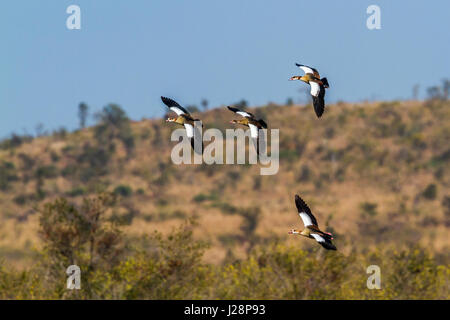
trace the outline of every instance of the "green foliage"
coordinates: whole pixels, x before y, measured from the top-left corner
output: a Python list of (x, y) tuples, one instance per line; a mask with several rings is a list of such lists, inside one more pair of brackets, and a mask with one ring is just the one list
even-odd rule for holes
[(68, 133), (67, 129), (63, 127), (59, 127), (61, 128), (55, 130), (52, 132), (52, 136), (57, 139), (63, 140), (64, 139), (67, 137)]
[(211, 284), (210, 280), (214, 279), (209, 268), (200, 261), (207, 244), (193, 240), (192, 232), (192, 224), (184, 224), (168, 236), (164, 238), (160, 233), (156, 232), (147, 239), (146, 250), (123, 262), (117, 270), (118, 280), (126, 284), (122, 297), (128, 299), (195, 299), (202, 298)]
[(80, 124), (80, 128), (85, 128), (88, 114), (88, 105), (84, 103), (80, 103), (78, 109), (78, 115)]
[(207, 201), (213, 201), (218, 200), (218, 197), (216, 193), (212, 192), (209, 194), (200, 193), (195, 196), (194, 195), (193, 201), (199, 203)]
[(114, 190), (114, 194), (119, 195), (124, 197), (128, 197), (132, 195), (133, 193), (132, 189), (130, 186), (124, 185), (118, 185)]
[(227, 202), (218, 201), (214, 201), (211, 205), (213, 207), (218, 208), (225, 214), (234, 214), (238, 213), (239, 209), (236, 207), (232, 205)]
[(15, 165), (11, 162), (2, 161), (1, 163), (0, 161), (0, 190), (5, 191), (7, 191), (9, 187), (11, 182), (18, 180), (18, 177), (16, 171)]
[[(323, 126), (316, 126), (307, 119), (316, 121), (311, 105), (303, 110), (270, 106), (250, 111), (284, 129), (280, 136), (281, 165), (279, 175), (265, 177), (257, 174), (258, 166), (176, 166), (171, 163), (169, 137), (173, 129), (157, 119), (131, 124), (123, 109), (112, 104), (104, 108), (94, 128), (35, 139), (18, 136), (0, 142), (0, 170), (1, 208), (5, 218), (18, 222), (14, 226), (18, 234), (29, 226), (19, 223), (33, 214), (32, 205), (39, 205), (44, 249), (25, 270), (19, 271), (0, 263), (0, 298), (15, 299), (113, 298), (118, 299), (189, 299), (261, 299), (447, 299), (450, 279), (444, 229), (450, 227), (450, 204), (448, 172), (449, 151), (448, 102), (435, 99), (424, 104), (416, 102), (376, 103), (367, 106), (346, 104), (329, 109)], [(304, 241), (292, 247), (283, 244), (289, 241), (286, 234), (272, 231), (287, 221), (281, 213), (293, 210), (288, 192), (315, 193), (312, 203), (327, 194), (318, 210), (322, 228), (333, 231), (324, 218), (334, 213), (348, 217), (337, 226), (342, 234), (335, 236), (339, 252), (328, 252), (313, 242)], [(193, 214), (202, 216), (213, 213), (201, 222), (208, 225), (225, 223), (224, 230), (205, 232), (205, 225), (194, 233), (201, 239), (211, 239), (214, 249), (203, 259), (204, 248), (192, 235), (193, 225), (188, 225), (168, 234), (159, 234), (143, 239), (135, 234), (136, 229), (158, 228), (162, 230)], [(98, 224), (94, 223), (95, 199), (87, 196), (100, 190), (113, 190), (123, 204), (103, 203)], [(65, 290), (65, 269), (72, 261), (82, 266), (82, 291)], [(382, 274), (382, 290), (367, 290), (366, 266), (379, 264)], [(222, 116), (233, 118), (223, 107), (201, 115), (207, 125), (229, 128)], [(414, 188), (405, 187), (412, 181), (434, 176), (436, 181), (413, 194)], [(1, 255), (8, 259), (24, 250), (1, 247)], [(142, 188), (131, 191), (127, 185), (117, 187), (118, 178)], [(213, 257), (222, 257), (227, 251), (224, 263), (206, 264)], [(130, 234), (124, 235), (119, 232), (121, 226), (132, 224)], [(197, 193), (183, 192), (195, 184), (203, 189)], [(434, 244), (427, 249), (412, 247), (418, 242)], [(246, 189), (246, 199), (240, 202), (236, 195)], [(53, 201), (46, 205), (38, 203), (46, 197)], [(374, 196), (365, 199), (363, 195), (373, 191)], [(69, 198), (53, 200), (62, 194)], [(425, 199), (436, 200), (426, 204)], [(253, 206), (258, 203), (263, 210)]]
[(92, 145), (87, 141), (83, 146), (81, 153), (77, 155), (77, 166), (70, 165), (63, 169), (62, 174), (65, 176), (70, 176), (79, 173), (79, 179), (83, 182), (87, 182), (93, 178), (105, 175), (108, 171), (108, 165), (113, 154), (115, 150), (114, 144), (110, 143), (106, 145)]
[(80, 187), (76, 187), (67, 192), (66, 195), (70, 197), (75, 197), (83, 195), (85, 195), (87, 192), (86, 188), (79, 186)]
[(153, 221), (160, 222), (169, 220), (174, 219), (184, 219), (188, 216), (187, 215), (184, 211), (178, 210), (167, 210), (163, 209), (154, 213), (145, 215), (144, 218), (147, 221)]
[(385, 297), (388, 299), (449, 299), (449, 282), (450, 268), (447, 266), (440, 266), (436, 264), (435, 260), (431, 257), (429, 253), (422, 249), (416, 247), (408, 250), (390, 252), (392, 259), (389, 264), (389, 268), (385, 277)]
[(15, 203), (21, 206), (22, 206), (29, 202), (29, 201), (34, 199), (33, 195), (24, 194), (20, 194), (16, 196), (15, 196), (13, 200)]
[(53, 165), (50, 165), (46, 166), (41, 166), (36, 169), (35, 175), (37, 178), (48, 179), (54, 178), (58, 176), (58, 169)]
[(302, 165), (301, 170), (300, 168), (300, 173), (298, 177), (299, 180), (303, 182), (308, 182), (310, 179), (312, 175), (311, 169), (310, 169), (308, 165)]
[(243, 219), (243, 223), (242, 223), (240, 228), (243, 234), (243, 238), (247, 241), (249, 245), (247, 251), (250, 252), (258, 241), (258, 236), (256, 235), (256, 231), (259, 221), (260, 221), (261, 211), (259, 207), (252, 207), (250, 208), (240, 209), (239, 212)]
[(24, 143), (25, 143), (29, 142), (33, 140), (33, 137), (29, 135), (18, 135), (14, 133), (13, 133), (10, 138), (0, 141), (0, 149), (6, 149), (4, 150), (16, 148), (20, 146)]
[[(98, 145), (111, 146), (111, 145), (115, 139), (121, 140), (130, 156), (135, 146), (135, 141), (132, 132), (129, 119), (124, 110), (120, 106), (113, 104), (109, 104), (96, 116), (99, 122), (95, 129), (94, 135), (97, 141)], [(110, 147), (107, 149), (111, 150), (114, 148)]]
[[(142, 238), (129, 248), (126, 257), (123, 250), (126, 240), (104, 215), (115, 201), (110, 195), (104, 194), (97, 197), (84, 199), (83, 205), (78, 207), (61, 198), (46, 204), (40, 210), (41, 232), (45, 245), (44, 251), (31, 269), (18, 272), (0, 263), (0, 299), (449, 299), (450, 271), (448, 264), (441, 264), (424, 249), (417, 246), (401, 250), (387, 248), (355, 252), (345, 255), (338, 251), (327, 251), (319, 247), (306, 251), (293, 247), (275, 243), (252, 250), (247, 258), (239, 260), (228, 250), (226, 262), (221, 265), (208, 265), (201, 261), (208, 244), (194, 239), (193, 230), (196, 226), (195, 221), (188, 221), (165, 236), (158, 232)], [(81, 290), (66, 290), (66, 267), (74, 263), (81, 267)], [(368, 275), (365, 269), (370, 265), (379, 265), (381, 272), (381, 290), (369, 290), (366, 285)], [(244, 224), (243, 232), (251, 232), (255, 229), (255, 223)], [(257, 216), (257, 209), (247, 209), (247, 216)]]
[(427, 200), (432, 200), (436, 199), (437, 193), (437, 188), (436, 184), (429, 184), (425, 189), (422, 194), (424, 198), (429, 199)]
[(124, 245), (120, 231), (106, 219), (106, 213), (109, 207), (114, 204), (115, 200), (111, 194), (102, 194), (94, 198), (85, 198), (82, 205), (78, 207), (70, 203), (65, 198), (60, 198), (39, 208), (40, 215), (40, 234), (44, 242), (45, 256), (45, 264), (49, 271), (50, 281), (54, 281), (57, 292), (63, 290), (65, 277), (64, 270), (71, 265), (79, 265), (85, 280), (81, 295), (92, 298), (101, 296), (101, 289), (97, 288), (97, 283), (95, 278), (97, 273), (107, 272), (119, 264), (123, 251)]
[(450, 195), (448, 195), (444, 197), (442, 201), (442, 205), (444, 209), (444, 213), (447, 218), (450, 219)]
[(363, 214), (367, 215), (371, 217), (375, 216), (377, 213), (376, 208), (377, 210), (378, 205), (375, 203), (368, 202), (364, 202), (360, 204), (360, 208)]
[(448, 100), (450, 89), (450, 80), (448, 79), (443, 79), (442, 81), (442, 85), (440, 86), (438, 85), (427, 88), (427, 93), (429, 101), (430, 100), (440, 100), (444, 101)]
[(247, 100), (243, 99), (241, 99), (241, 100), (233, 105), (237, 108), (243, 109), (241, 108), (245, 108), (249, 105), (248, 104)]

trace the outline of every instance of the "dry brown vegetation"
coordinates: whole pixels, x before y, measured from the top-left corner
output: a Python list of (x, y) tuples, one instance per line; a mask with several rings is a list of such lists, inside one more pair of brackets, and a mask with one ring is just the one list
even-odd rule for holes
[[(209, 247), (202, 256), (203, 263), (217, 265), (247, 258), (252, 251), (276, 244), (306, 250), (316, 250), (317, 244), (312, 241), (288, 236), (287, 230), (302, 227), (293, 200), (296, 192), (303, 197), (316, 215), (321, 227), (334, 233), (338, 249), (343, 255), (395, 247), (399, 250), (416, 245), (426, 247), (441, 264), (448, 265), (450, 214), (449, 144), (450, 138), (450, 102), (437, 100), (424, 102), (404, 101), (330, 105), (321, 119), (316, 118), (311, 107), (271, 105), (248, 110), (267, 121), (269, 128), (280, 128), (280, 171), (274, 176), (259, 176), (259, 165), (173, 165), (170, 158), (171, 149), (175, 143), (170, 141), (170, 134), (174, 127), (159, 119), (130, 122), (124, 117), (118, 124), (104, 118), (96, 127), (31, 139), (2, 141), (0, 151), (0, 255), (5, 263), (25, 270), (44, 246), (38, 232), (39, 210), (43, 205), (61, 196), (80, 206), (84, 197), (106, 191), (118, 194), (119, 201), (110, 212), (108, 219), (121, 225), (126, 236), (135, 241), (156, 230), (165, 235), (187, 218), (197, 217), (198, 224), (193, 230), (194, 239), (209, 242)], [(225, 129), (234, 115), (223, 107), (195, 114), (204, 121), (205, 128)]]

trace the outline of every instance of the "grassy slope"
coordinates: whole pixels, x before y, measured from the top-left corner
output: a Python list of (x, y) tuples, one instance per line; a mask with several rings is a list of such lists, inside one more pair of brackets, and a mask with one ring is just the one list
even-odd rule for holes
[[(171, 126), (160, 120), (146, 120), (131, 123), (137, 146), (132, 156), (128, 157), (120, 141), (108, 166), (106, 175), (82, 181), (80, 177), (88, 165), (80, 164), (77, 156), (86, 142), (93, 143), (91, 127), (62, 137), (41, 137), (12, 149), (0, 150), (0, 161), (13, 162), (18, 179), (10, 183), (7, 190), (0, 193), (0, 254), (9, 262), (22, 266), (30, 262), (32, 250), (40, 244), (37, 232), (38, 218), (33, 207), (77, 189), (85, 195), (100, 190), (113, 190), (119, 185), (129, 186), (133, 194), (123, 198), (114, 215), (127, 223), (125, 230), (131, 235), (147, 234), (156, 229), (167, 232), (187, 217), (197, 216), (200, 222), (194, 234), (198, 238), (208, 240), (213, 244), (204, 257), (208, 262), (219, 263), (230, 253), (237, 257), (244, 257), (250, 236), (241, 229), (244, 222), (243, 213), (260, 208), (260, 218), (255, 231), (258, 243), (278, 240), (306, 248), (316, 245), (311, 241), (289, 237), (286, 232), (291, 228), (301, 226), (293, 200), (295, 192), (301, 194), (315, 213), (321, 226), (335, 233), (338, 248), (346, 254), (354, 249), (362, 250), (367, 247), (394, 244), (402, 247), (417, 242), (430, 247), (436, 254), (447, 254), (449, 247), (450, 218), (442, 203), (444, 197), (450, 195), (448, 171), (450, 131), (450, 103), (391, 102), (354, 105), (342, 104), (329, 106), (321, 120), (316, 118), (311, 107), (287, 106), (268, 106), (249, 110), (264, 118), (271, 128), (280, 128), (280, 171), (275, 176), (259, 176), (259, 166), (217, 165), (172, 165), (170, 158), (171, 147), (176, 143), (170, 141)], [(198, 114), (208, 128), (213, 127), (225, 129), (234, 115), (223, 108)], [(30, 197), (36, 190), (35, 171), (41, 166), (49, 166), (51, 171), (44, 180), (45, 199), (37, 200)], [(437, 195), (428, 199), (421, 194), (430, 183), (437, 185)], [(82, 195), (70, 196), (74, 202), (81, 201)], [(74, 167), (79, 169), (75, 173), (62, 175)], [(26, 164), (23, 153), (35, 162)], [(19, 194), (29, 200), (17, 201)]]

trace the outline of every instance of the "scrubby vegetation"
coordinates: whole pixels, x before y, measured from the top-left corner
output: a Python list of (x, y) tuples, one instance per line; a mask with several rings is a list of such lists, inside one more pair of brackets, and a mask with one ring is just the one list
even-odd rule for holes
[[(276, 242), (250, 250), (247, 259), (233, 260), (216, 265), (206, 264), (202, 259), (207, 243), (194, 239), (193, 230), (196, 226), (195, 221), (187, 221), (164, 237), (160, 232), (133, 239), (125, 237), (118, 227), (108, 219), (116, 200), (112, 193), (84, 199), (82, 206), (75, 206), (62, 197), (40, 207), (40, 233), (44, 246), (35, 261), (33, 267), (18, 271), (8, 268), (5, 263), (0, 266), (0, 298), (5, 299), (205, 299), (449, 299), (450, 267), (442, 264), (426, 250), (417, 246), (409, 249), (397, 250), (393, 248), (368, 250), (345, 255), (339, 252), (329, 252), (317, 247), (308, 251)], [(66, 290), (66, 267), (76, 264), (81, 267), (81, 288), (77, 290)], [(366, 267), (373, 264), (379, 265), (381, 269), (381, 290), (369, 290), (366, 285), (367, 278)]]
[[(0, 298), (175, 298), (262, 298), (273, 299), (340, 298), (373, 299), (378, 298), (449, 299), (449, 274), (450, 182), (449, 178), (450, 104), (442, 95), (424, 102), (411, 101), (329, 105), (323, 118), (317, 120), (310, 106), (267, 106), (249, 110), (266, 120), (270, 128), (280, 128), (280, 171), (274, 176), (259, 176), (259, 165), (175, 165), (170, 161), (172, 127), (159, 119), (132, 122), (120, 106), (109, 104), (96, 116), (97, 124), (86, 128), (87, 106), (80, 108), (80, 129), (71, 133), (61, 130), (35, 137), (13, 135), (0, 143)], [(338, 252), (328, 252), (312, 241), (287, 235), (287, 230), (301, 226), (293, 201), (295, 193), (301, 194), (316, 214), (320, 227), (334, 233)], [(228, 128), (226, 122), (233, 117), (225, 109), (208, 109), (203, 105), (204, 113), (194, 115), (204, 121), (206, 127)], [(69, 264), (78, 264), (82, 271), (82, 290), (65, 290), (66, 269)], [(367, 290), (366, 267), (373, 264), (381, 266), (382, 290)]]

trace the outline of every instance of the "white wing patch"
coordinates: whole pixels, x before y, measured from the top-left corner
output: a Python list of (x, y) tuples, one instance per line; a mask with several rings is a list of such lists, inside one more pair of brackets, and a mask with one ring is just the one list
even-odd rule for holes
[(194, 137), (194, 129), (192, 125), (190, 124), (185, 123), (184, 126), (186, 130), (187, 134), (187, 137), (190, 138)]
[(249, 123), (248, 125), (249, 125), (251, 136), (253, 138), (258, 138), (258, 127), (254, 125)]
[(237, 111), (236, 113), (244, 117), (252, 118), (250, 117), (252, 117), (249, 113), (242, 111)]
[(185, 114), (185, 112), (179, 108), (174, 106), (170, 107), (169, 109), (173, 111), (178, 115)]
[(326, 242), (324, 238), (318, 234), (316, 234), (312, 233), (311, 236), (314, 237), (315, 240), (320, 243), (322, 242)]
[(320, 87), (318, 83), (311, 81), (309, 83), (311, 88), (310, 93), (312, 96), (317, 97), (319, 95), (320, 91)]
[(314, 225), (310, 217), (307, 213), (303, 212), (299, 212), (299, 215), (301, 218), (305, 227), (312, 225)]
[(299, 68), (303, 70), (305, 73), (305, 74), (307, 73), (314, 74), (314, 71), (310, 68), (306, 66), (299, 66)]

